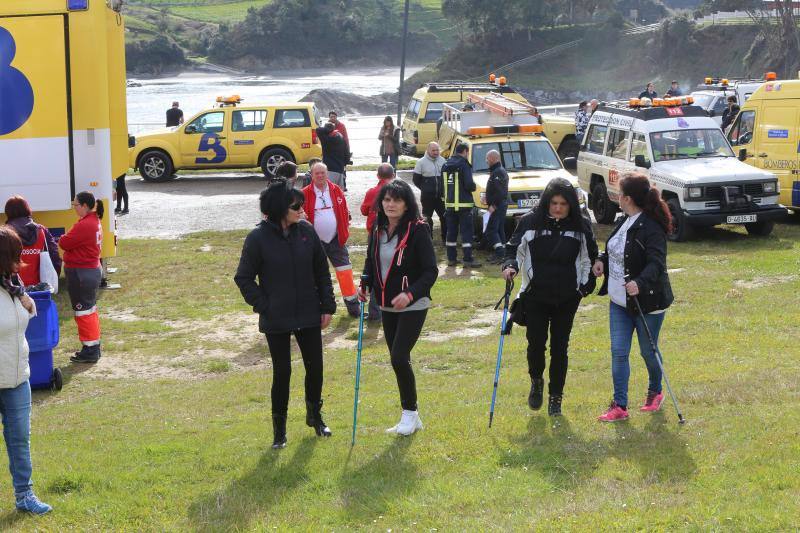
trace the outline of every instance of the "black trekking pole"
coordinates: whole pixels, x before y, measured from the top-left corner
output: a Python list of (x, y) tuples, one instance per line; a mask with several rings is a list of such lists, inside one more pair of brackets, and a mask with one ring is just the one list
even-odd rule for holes
[[(493, 419), (501, 365), (502, 355), (504, 347), (504, 339), (506, 335), (506, 324), (509, 307), (509, 298), (514, 286), (513, 280), (506, 280), (506, 286), (504, 295), (501, 300), (503, 303), (503, 312), (501, 324), (500, 336), (496, 364), (489, 418), (489, 428), (491, 428)], [(495, 307), (496, 310), (500, 303), (500, 300)]]
[[(679, 407), (675, 396), (673, 392), (666, 372), (663, 363), (661, 353), (658, 347), (646, 321), (645, 316), (641, 307), (637, 296), (632, 296), (643, 324), (654, 354), (663, 376), (665, 383), (679, 419), (679, 424), (684, 424), (686, 421), (683, 416)], [(631, 280), (630, 275), (625, 275), (624, 279), (627, 285)]]

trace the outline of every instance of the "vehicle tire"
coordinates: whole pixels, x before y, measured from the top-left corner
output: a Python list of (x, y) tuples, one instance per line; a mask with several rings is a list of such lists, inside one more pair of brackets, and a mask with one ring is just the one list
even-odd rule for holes
[(595, 185), (592, 193), (593, 197), (593, 203), (592, 208), (596, 221), (600, 224), (613, 224), (616, 217), (617, 208), (609, 198), (605, 183), (601, 181)]
[(762, 222), (748, 223), (744, 224), (748, 234), (755, 236), (765, 237), (771, 234), (774, 228), (774, 221), (760, 221)]
[(677, 198), (669, 198), (667, 202), (672, 219), (672, 231), (667, 236), (670, 241), (677, 242), (682, 242), (690, 239), (694, 234), (694, 228), (689, 224), (686, 216), (683, 211)]
[(151, 150), (143, 154), (139, 160), (138, 166), (140, 174), (145, 181), (152, 182), (164, 182), (173, 178), (174, 174), (174, 166), (169, 156), (160, 150)]
[(63, 384), (63, 376), (61, 371), (59, 368), (55, 368), (52, 375), (51, 382), (51, 390), (56, 391), (62, 390)]
[(573, 157), (578, 158), (579, 152), (580, 144), (576, 138), (571, 138), (566, 140), (562, 141), (558, 149), (558, 155), (562, 161), (568, 157)]
[(260, 162), (260, 166), (266, 178), (269, 180), (273, 179), (278, 168), (284, 161), (290, 161), (295, 162), (292, 154), (285, 150), (277, 148), (267, 150), (263, 153)]

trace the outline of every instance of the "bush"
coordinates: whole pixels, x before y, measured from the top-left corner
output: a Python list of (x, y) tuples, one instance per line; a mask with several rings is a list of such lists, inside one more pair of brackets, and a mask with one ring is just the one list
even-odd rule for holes
[(126, 64), (129, 71), (141, 73), (160, 74), (165, 70), (180, 67), (187, 63), (183, 50), (164, 36), (160, 36), (151, 41), (130, 43), (126, 44)]

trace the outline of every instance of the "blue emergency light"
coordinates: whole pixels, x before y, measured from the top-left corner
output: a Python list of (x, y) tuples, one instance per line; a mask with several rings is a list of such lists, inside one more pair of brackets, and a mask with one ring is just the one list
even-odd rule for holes
[(88, 10), (89, 0), (67, 0), (67, 10)]

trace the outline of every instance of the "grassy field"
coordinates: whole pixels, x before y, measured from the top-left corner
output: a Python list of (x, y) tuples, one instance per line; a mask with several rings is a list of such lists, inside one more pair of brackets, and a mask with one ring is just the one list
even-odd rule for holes
[[(35, 490), (56, 512), (38, 519), (13, 513), (9, 475), (0, 476), (4, 495), (0, 527), (27, 530), (227, 531), (258, 530), (633, 530), (771, 531), (796, 529), (800, 524), (800, 359), (797, 342), (800, 310), (800, 222), (779, 225), (770, 239), (748, 238), (741, 229), (715, 229), (698, 241), (670, 246), (669, 263), (676, 301), (667, 316), (661, 344), (670, 378), (689, 423), (679, 427), (670, 404), (653, 417), (634, 410), (629, 421), (609, 426), (594, 421), (612, 396), (606, 299), (593, 296), (584, 301), (575, 322), (563, 417), (555, 421), (528, 409), (524, 330), (517, 328), (507, 340), (494, 427), (486, 428), (500, 315), (491, 309), (504, 287), (494, 266), (471, 273), (442, 267), (424, 337), (414, 350), (423, 431), (410, 438), (394, 438), (383, 433), (401, 413), (395, 381), (379, 327), (366, 331), (358, 443), (350, 449), (356, 322), (338, 313), (326, 335), (325, 414), (335, 436), (321, 441), (303, 424), (302, 363), (295, 361), (287, 449), (272, 452), (268, 393), (271, 380), (265, 342), (232, 281), (244, 232), (196, 234), (176, 241), (139, 240), (121, 241), (115, 278), (124, 288), (101, 295), (105, 356), (95, 368), (68, 364), (68, 355), (77, 345), (63, 294), (59, 296), (63, 336), (55, 358), (67, 380), (61, 393), (36, 392), (32, 426)], [(646, 371), (634, 348), (630, 400), (635, 408), (646, 389)], [(362, 265), (364, 232), (354, 233), (354, 265)]]

